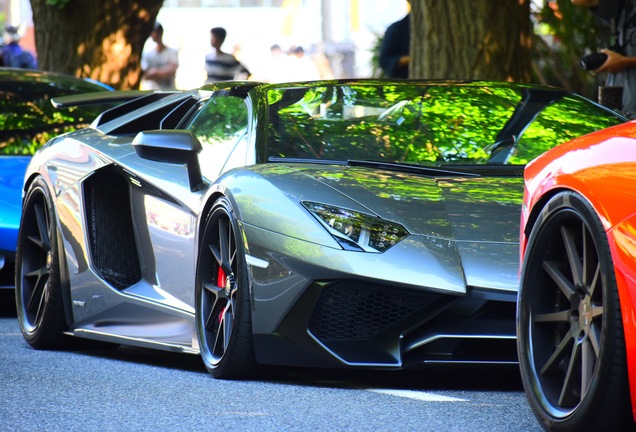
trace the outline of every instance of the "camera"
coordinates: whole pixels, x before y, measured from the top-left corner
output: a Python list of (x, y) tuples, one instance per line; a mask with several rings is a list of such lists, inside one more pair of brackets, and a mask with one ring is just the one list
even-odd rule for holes
[(608, 59), (608, 55), (604, 53), (596, 52), (598, 53), (593, 53), (582, 57), (580, 61), (580, 65), (583, 70), (592, 71), (597, 69)]
[[(583, 70), (589, 71), (593, 71), (601, 67), (608, 57), (608, 55), (600, 52), (596, 52), (582, 57), (580, 61), (580, 65)], [(613, 51), (622, 55), (626, 55), (625, 49), (617, 43), (615, 43), (607, 49)]]

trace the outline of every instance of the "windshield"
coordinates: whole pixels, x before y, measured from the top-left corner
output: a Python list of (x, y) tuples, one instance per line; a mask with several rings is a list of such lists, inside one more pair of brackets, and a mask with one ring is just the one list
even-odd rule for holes
[(582, 98), (554, 89), (535, 89), (525, 86), (486, 84), (426, 84), (408, 83), (397, 85), (363, 83), (359, 85), (328, 85), (310, 88), (273, 89), (268, 92), (269, 116), (267, 155), (270, 160), (281, 158), (331, 160), (335, 161), (368, 160), (429, 166), (495, 164), (523, 165), (550, 148), (572, 138), (623, 122), (623, 118)]

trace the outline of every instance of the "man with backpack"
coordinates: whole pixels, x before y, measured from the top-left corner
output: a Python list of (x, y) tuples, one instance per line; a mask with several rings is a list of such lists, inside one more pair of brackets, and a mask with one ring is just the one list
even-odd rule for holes
[(21, 47), (19, 43), (21, 38), (18, 27), (7, 26), (3, 35), (5, 44), (0, 51), (1, 54), (0, 59), (2, 66), (7, 67), (30, 69), (37, 69), (37, 62), (33, 54)]

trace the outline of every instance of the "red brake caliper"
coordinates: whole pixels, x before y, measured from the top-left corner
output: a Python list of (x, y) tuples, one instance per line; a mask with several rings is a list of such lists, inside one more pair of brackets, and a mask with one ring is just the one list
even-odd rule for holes
[[(217, 278), (217, 286), (222, 289), (224, 289), (226, 284), (226, 275), (224, 271), (221, 266), (218, 267)], [(218, 320), (219, 324), (222, 322), (223, 316), (226, 310), (227, 305), (226, 307), (221, 310), (218, 316)]]

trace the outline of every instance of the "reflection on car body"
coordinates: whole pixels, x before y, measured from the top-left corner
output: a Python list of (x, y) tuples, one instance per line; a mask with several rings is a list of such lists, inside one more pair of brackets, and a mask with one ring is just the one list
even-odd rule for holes
[[(216, 377), (244, 377), (265, 365), (402, 368), (439, 364), (516, 364), (514, 317), (518, 282), (518, 240), (523, 166), (548, 149), (584, 134), (623, 122), (624, 118), (581, 97), (553, 88), (506, 83), (355, 80), (265, 85), (251, 82), (219, 83), (188, 92), (149, 95), (102, 113), (90, 128), (54, 140), (36, 154), (27, 173), (18, 254), (18, 316), (25, 339), (36, 348), (61, 347), (69, 336), (200, 354), (208, 370)], [(81, 161), (72, 157), (80, 148), (84, 156)]]

